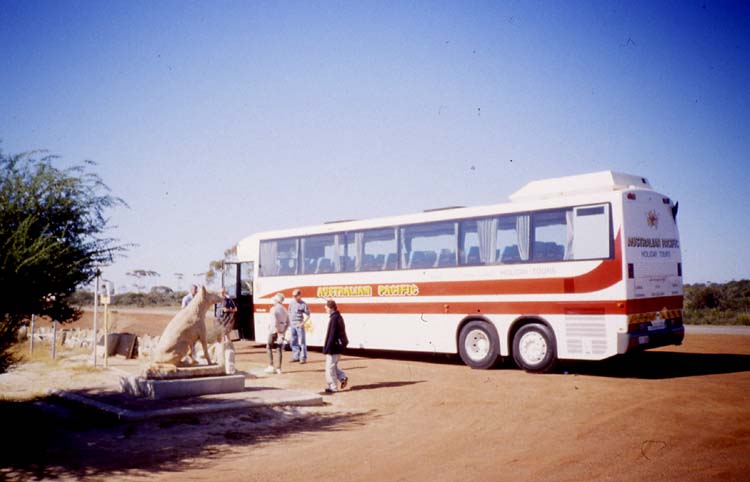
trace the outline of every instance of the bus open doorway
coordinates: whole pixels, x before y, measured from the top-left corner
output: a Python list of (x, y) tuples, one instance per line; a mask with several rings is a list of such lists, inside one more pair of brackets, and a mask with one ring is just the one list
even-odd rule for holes
[(237, 329), (241, 339), (255, 341), (253, 297), (253, 262), (229, 262), (225, 261), (223, 264), (222, 277), (222, 287), (226, 290), (237, 306), (238, 310), (235, 319), (235, 329)]

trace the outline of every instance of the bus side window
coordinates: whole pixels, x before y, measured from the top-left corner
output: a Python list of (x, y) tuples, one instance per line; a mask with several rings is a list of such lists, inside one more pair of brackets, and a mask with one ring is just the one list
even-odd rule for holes
[(573, 259), (588, 259), (609, 258), (611, 255), (610, 248), (611, 244), (610, 227), (609, 204), (604, 205), (580, 207), (574, 208), (572, 250)]
[(480, 254), (480, 244), (477, 224), (477, 220), (465, 220), (460, 222), (459, 253), (459, 264), (466, 266), (471, 266), (482, 265)]
[(441, 267), (456, 266), (456, 227), (457, 223), (452, 221), (437, 222), (408, 226), (401, 228), (402, 269), (417, 269)]
[(260, 244), (260, 265), (259, 270), (261, 276), (292, 275), (297, 273), (298, 238), (290, 238), (288, 239), (262, 241)]
[(566, 210), (560, 209), (555, 211), (538, 212), (533, 214), (533, 231), (532, 260), (544, 262), (572, 259), (572, 210)]
[(308, 236), (302, 238), (302, 266), (304, 274), (313, 274), (337, 272), (343, 271), (341, 255), (343, 242), (342, 241), (343, 235), (339, 234), (321, 235)]
[(368, 271), (380, 271), (392, 268), (391, 261), (397, 259), (396, 233), (394, 228), (384, 228), (349, 232), (340, 234), (340, 251), (339, 255), (343, 265), (339, 270), (347, 272)]

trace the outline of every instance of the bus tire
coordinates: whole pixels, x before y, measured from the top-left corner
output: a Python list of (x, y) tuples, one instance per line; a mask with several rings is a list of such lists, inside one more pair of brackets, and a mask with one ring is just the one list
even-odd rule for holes
[(459, 351), (461, 358), (465, 364), (474, 369), (486, 369), (491, 367), (496, 363), (499, 352), (499, 338), (495, 329), (491, 324), (483, 321), (476, 320), (468, 323), (462, 328), (459, 337)]
[(533, 373), (546, 373), (552, 370), (557, 362), (556, 344), (554, 334), (548, 326), (538, 323), (533, 323), (522, 326), (515, 334), (513, 341), (513, 348), (512, 352), (513, 358), (518, 367)]

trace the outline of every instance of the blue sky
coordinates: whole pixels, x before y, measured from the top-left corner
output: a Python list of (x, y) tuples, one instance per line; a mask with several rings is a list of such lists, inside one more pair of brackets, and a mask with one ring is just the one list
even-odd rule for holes
[(750, 5), (745, 2), (260, 2), (0, 1), (0, 145), (6, 153), (42, 148), (63, 156), (60, 166), (93, 159), (106, 183), (131, 206), (113, 213), (114, 236), (137, 246), (104, 273), (120, 285), (133, 283), (124, 273), (141, 267), (162, 273), (157, 283), (177, 286), (172, 273), (186, 273), (184, 285), (235, 242), (253, 232), (345, 218), (363, 218), (412, 212), (438, 206), (498, 203), (531, 179), (608, 169), (646, 175), (655, 187), (679, 201), (685, 281), (720, 281), (750, 277), (748, 206), (750, 201)]

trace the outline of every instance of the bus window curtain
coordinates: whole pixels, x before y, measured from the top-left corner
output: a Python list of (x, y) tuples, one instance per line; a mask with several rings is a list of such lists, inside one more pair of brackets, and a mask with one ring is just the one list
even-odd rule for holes
[(402, 269), (408, 269), (410, 266), (409, 260), (410, 262), (411, 246), (411, 239), (407, 237), (406, 233), (406, 229), (402, 228), (400, 237), (401, 241), (401, 265)]
[(364, 251), (364, 232), (354, 232), (354, 240), (356, 257), (355, 258), (355, 271), (361, 271), (362, 266), (362, 262)]
[(481, 264), (494, 264), (496, 261), (496, 250), (498, 219), (496, 218), (490, 218), (486, 219), (477, 220), (478, 237), (479, 243), (479, 251)]
[(573, 250), (574, 232), (574, 210), (569, 210), (565, 212), (566, 224), (566, 243), (564, 256), (564, 260), (570, 260), (575, 259)]
[(261, 242), (261, 256), (260, 273), (265, 276), (276, 275), (279, 273), (279, 267), (277, 257), (277, 242), (274, 241)]
[(334, 239), (332, 259), (333, 264), (334, 272), (342, 272), (341, 259), (342, 252), (340, 246), (341, 245), (340, 240), (341, 234), (335, 234)]
[(518, 247), (520, 259), (524, 261), (529, 259), (530, 229), (530, 215), (518, 215), (516, 218), (516, 226), (518, 241)]

